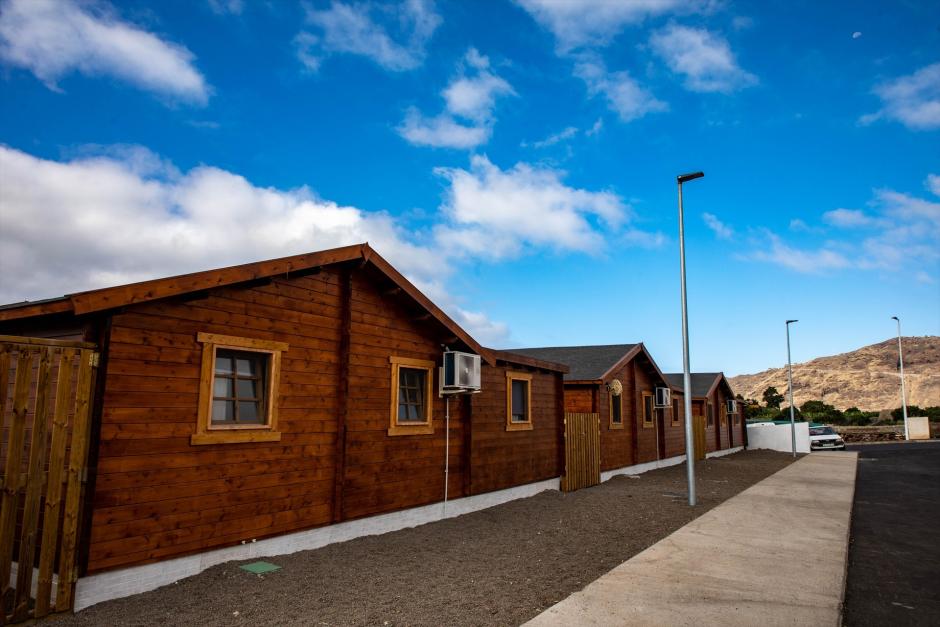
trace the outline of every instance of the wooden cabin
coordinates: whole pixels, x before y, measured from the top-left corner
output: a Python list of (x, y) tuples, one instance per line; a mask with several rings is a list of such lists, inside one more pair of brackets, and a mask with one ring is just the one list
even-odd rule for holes
[[(157, 587), (221, 561), (287, 552), (436, 519), (442, 510), (423, 507), (453, 499), (453, 512), (468, 511), (557, 486), (563, 470), (563, 375), (568, 367), (541, 358), (482, 347), (369, 246), (365, 244), (81, 293), (45, 301), (0, 307), (0, 335), (36, 338), (34, 346), (61, 347), (78, 340), (96, 347), (97, 372), (91, 396), (87, 470), (76, 560), (80, 576), (76, 607)], [(480, 356), (482, 387), (478, 393), (442, 398), (438, 393), (442, 355), (448, 349)], [(651, 445), (644, 443), (639, 452), (647, 459)], [(172, 568), (159, 564), (173, 558)]]
[[(729, 411), (728, 401), (736, 398), (733, 391), (723, 373), (691, 373), (693, 425), (696, 436), (701, 443), (696, 446), (697, 458), (703, 458), (709, 453), (745, 446), (745, 427), (743, 417), (743, 408), (740, 403), (735, 403), (734, 411)], [(672, 388), (675, 401), (682, 407), (684, 394), (683, 373), (667, 373), (665, 377)]]
[(612, 473), (641, 464), (656, 463), (681, 457), (685, 451), (684, 428), (678, 406), (673, 402), (659, 408), (655, 401), (656, 388), (670, 388), (665, 378), (644, 344), (628, 344), (512, 349), (516, 353), (567, 365), (570, 371), (564, 375), (564, 399), (566, 416), (581, 414), (596, 414), (599, 433), (599, 455), (598, 482), (602, 473)]

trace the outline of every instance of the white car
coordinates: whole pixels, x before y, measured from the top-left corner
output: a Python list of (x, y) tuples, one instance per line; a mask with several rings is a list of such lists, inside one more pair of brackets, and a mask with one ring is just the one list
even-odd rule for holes
[(835, 431), (832, 427), (826, 426), (811, 426), (809, 430), (810, 438), (810, 446), (811, 450), (818, 450), (845, 449), (845, 444), (843, 440)]

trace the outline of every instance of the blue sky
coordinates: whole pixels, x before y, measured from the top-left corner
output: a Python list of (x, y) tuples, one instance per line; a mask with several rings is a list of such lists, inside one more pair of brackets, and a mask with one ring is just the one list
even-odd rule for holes
[(940, 6), (935, 2), (798, 2), (530, 0), (472, 2), (260, 2), (230, 0), (143, 2), (4, 0), (0, 10), (0, 302), (23, 300), (368, 240), (483, 342), (500, 347), (645, 341), (665, 371), (681, 368), (675, 175), (701, 169), (707, 176), (685, 187), (692, 369), (748, 373), (785, 362), (784, 319), (797, 318), (792, 351), (797, 362), (879, 341), (894, 334), (892, 315), (901, 315), (906, 335), (940, 335)]

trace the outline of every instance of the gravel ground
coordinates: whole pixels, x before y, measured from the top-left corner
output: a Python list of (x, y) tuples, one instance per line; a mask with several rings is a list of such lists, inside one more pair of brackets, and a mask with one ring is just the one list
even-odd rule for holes
[(71, 625), (421, 625), (517, 625), (529, 619), (718, 504), (791, 463), (791, 455), (766, 451), (748, 451), (697, 463), (699, 506), (692, 510), (685, 504), (684, 465), (653, 471), (634, 478), (617, 477), (601, 485), (567, 494), (551, 491), (464, 516), (378, 536), (362, 538), (318, 549), (267, 559), (283, 568), (267, 575), (254, 575), (239, 569), (237, 563), (224, 564), (155, 591), (102, 604), (55, 620), (56, 627)]

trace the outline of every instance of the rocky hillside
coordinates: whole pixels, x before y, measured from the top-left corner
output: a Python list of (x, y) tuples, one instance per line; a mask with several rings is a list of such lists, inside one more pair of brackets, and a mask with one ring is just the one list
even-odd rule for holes
[[(893, 338), (851, 352), (819, 358), (803, 363), (793, 365), (794, 401), (797, 407), (807, 400), (821, 400), (842, 410), (855, 406), (862, 410), (873, 411), (900, 407), (899, 379), (897, 373), (897, 339)], [(903, 337), (905, 377), (908, 405), (940, 406), (940, 336)], [(781, 394), (787, 394), (786, 367), (769, 369), (756, 374), (738, 376), (729, 379), (734, 392), (760, 401), (764, 390), (769, 386), (775, 386)]]

